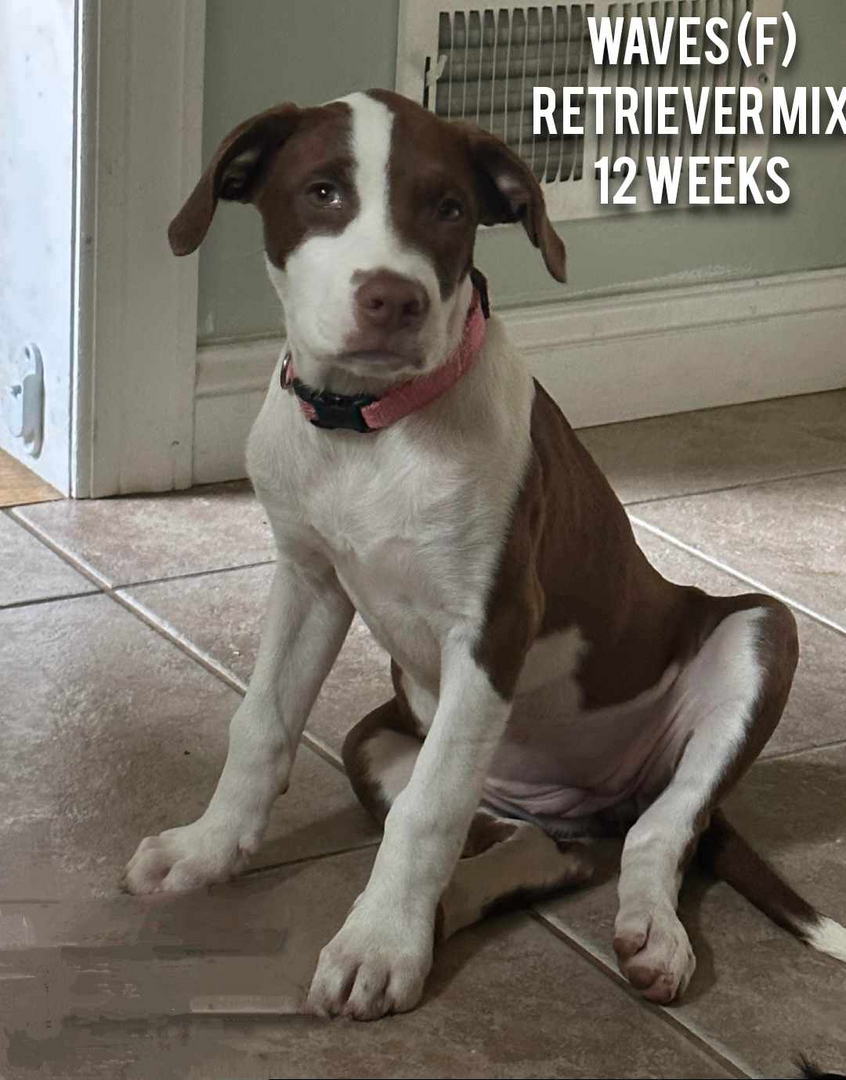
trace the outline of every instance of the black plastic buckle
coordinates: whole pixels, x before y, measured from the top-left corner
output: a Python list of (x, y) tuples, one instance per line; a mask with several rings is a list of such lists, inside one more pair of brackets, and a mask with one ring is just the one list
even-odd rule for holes
[(337, 394), (327, 391), (320, 391), (308, 386), (296, 377), (291, 378), (290, 371), (291, 359), (289, 355), (283, 365), (281, 376), (282, 389), (290, 389), (304, 402), (310, 406), (315, 415), (308, 418), (313, 425), (326, 429), (343, 429), (352, 430), (362, 433), (369, 433), (375, 429), (369, 427), (362, 413), (362, 409), (378, 400), (374, 395), (365, 395), (354, 396)]
[(487, 280), (483, 274), (475, 267), (471, 267), (470, 274), (470, 279), (473, 286), (478, 293), (480, 298), (480, 306), (485, 319), (487, 320), (490, 316), (490, 305), (488, 293)]

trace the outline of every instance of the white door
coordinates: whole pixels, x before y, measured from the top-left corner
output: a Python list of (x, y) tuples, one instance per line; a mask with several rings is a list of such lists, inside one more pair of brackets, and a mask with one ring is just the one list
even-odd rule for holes
[(4, 163), (0, 173), (0, 447), (19, 459), (65, 494), (70, 487), (72, 312), (73, 287), (74, 95), (76, 19), (74, 5), (66, 0), (4, 0), (0, 5), (0, 129)]
[[(66, 494), (89, 497), (190, 486), (191, 481), (196, 344), (197, 257), (175, 260), (167, 246), (166, 226), (197, 178), (201, 163), (205, 0), (0, 0), (0, 119), (5, 159), (0, 181), (0, 445)], [(44, 369), (42, 442), (20, 433), (19, 412), (24, 386), (22, 362), (39, 354)]]

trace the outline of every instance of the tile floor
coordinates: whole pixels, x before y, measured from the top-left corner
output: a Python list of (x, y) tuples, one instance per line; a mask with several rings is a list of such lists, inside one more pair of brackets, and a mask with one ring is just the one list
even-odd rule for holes
[[(227, 886), (165, 902), (140, 901), (115, 890), (120, 869), (141, 836), (192, 818), (204, 807), (224, 758), (227, 723), (253, 665), (273, 550), (263, 513), (244, 484), (228, 484), (172, 495), (86, 503), (52, 502), (0, 511), (0, 845), (0, 1077), (135, 1080), (295, 1077), (789, 1077), (795, 1054), (810, 1051), (833, 1067), (846, 1065), (846, 969), (799, 946), (725, 886), (693, 876), (684, 890), (682, 908), (700, 962), (684, 1004), (666, 1010), (646, 1005), (618, 978), (611, 951), (616, 845), (608, 844), (598, 885), (462, 933), (439, 952), (424, 1002), (415, 1012), (367, 1026), (296, 1015), (318, 953), (366, 879), (378, 833), (356, 804), (337, 763), (345, 728), (387, 696), (387, 659), (357, 623), (315, 709), (289, 794), (276, 808), (267, 843), (247, 875)], [(846, 916), (846, 391), (589, 430), (582, 436), (628, 505), (646, 553), (667, 576), (725, 594), (759, 587), (786, 597), (798, 613), (803, 653), (795, 688), (779, 732), (730, 802), (735, 822), (806, 895), (835, 918)], [(272, 994), (287, 1015), (225, 1018), (192, 1012), (213, 994)]]

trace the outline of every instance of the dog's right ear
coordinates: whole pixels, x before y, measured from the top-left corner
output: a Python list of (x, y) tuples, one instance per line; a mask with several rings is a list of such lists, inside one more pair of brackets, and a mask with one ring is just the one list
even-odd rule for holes
[(566, 252), (562, 241), (551, 224), (546, 209), (542, 190), (530, 167), (499, 138), (471, 123), (459, 120), (451, 125), (464, 132), (479, 183), (481, 210), (480, 224), (487, 225), (520, 221), (532, 244), (540, 250), (549, 273), (559, 282), (566, 282)]
[(301, 111), (292, 103), (284, 103), (259, 114), (240, 124), (224, 138), (191, 194), (169, 226), (168, 237), (172, 251), (179, 256), (189, 254), (196, 250), (206, 235), (219, 199), (248, 202), (252, 200), (273, 156), (296, 128)]

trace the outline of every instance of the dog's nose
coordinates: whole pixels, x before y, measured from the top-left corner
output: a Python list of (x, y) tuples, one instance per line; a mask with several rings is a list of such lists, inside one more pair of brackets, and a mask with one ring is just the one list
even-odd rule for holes
[(401, 329), (416, 329), (422, 324), (429, 307), (428, 294), (422, 285), (406, 277), (386, 271), (380, 271), (371, 275), (360, 285), (355, 294), (356, 309), (360, 325), (391, 331)]

